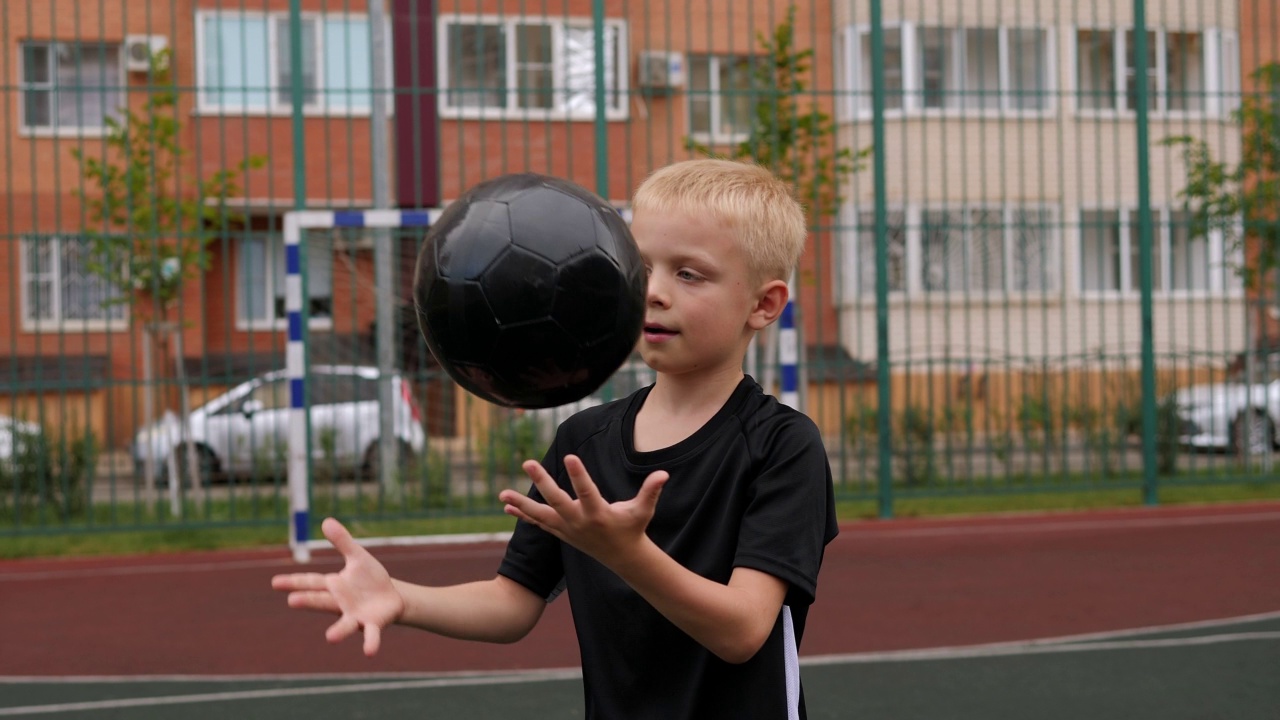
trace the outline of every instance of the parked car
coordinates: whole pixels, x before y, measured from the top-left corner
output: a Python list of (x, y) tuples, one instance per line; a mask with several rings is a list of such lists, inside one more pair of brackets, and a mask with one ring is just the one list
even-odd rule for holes
[[(252, 474), (283, 476), (287, 468), (290, 404), (289, 381), (283, 370), (268, 373), (239, 385), (205, 403), (189, 414), (189, 433), (197, 453), (202, 478)], [(379, 455), (378, 368), (365, 366), (314, 365), (308, 375), (313, 465), (340, 474), (361, 473), (377, 476)], [(158, 476), (165, 479), (171, 454), (180, 472), (185, 472), (185, 454), (181, 452), (181, 430), (179, 417), (171, 412), (137, 433), (131, 450), (140, 477), (148, 455), (156, 464)], [(395, 404), (393, 428), (398, 442), (402, 462), (410, 462), (425, 450), (425, 437), (421, 414), (408, 381), (396, 373), (392, 380)]]
[(1234, 363), (1226, 381), (1184, 388), (1174, 393), (1182, 423), (1180, 441), (1183, 445), (1196, 449), (1225, 450), (1261, 454), (1280, 447), (1280, 371), (1280, 351), (1258, 356), (1255, 361), (1253, 383), (1249, 384), (1244, 363)]
[(24, 438), (38, 438), (41, 434), (41, 429), (39, 425), (29, 422), (23, 421), (4, 415), (0, 415), (0, 462), (8, 463), (21, 450), (21, 444)]

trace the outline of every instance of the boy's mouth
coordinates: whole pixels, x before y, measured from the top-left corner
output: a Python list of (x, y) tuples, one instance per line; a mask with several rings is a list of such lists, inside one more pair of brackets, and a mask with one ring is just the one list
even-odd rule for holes
[(664, 326), (659, 324), (650, 323), (643, 326), (643, 334), (646, 340), (653, 341), (660, 341), (675, 336), (677, 332)]

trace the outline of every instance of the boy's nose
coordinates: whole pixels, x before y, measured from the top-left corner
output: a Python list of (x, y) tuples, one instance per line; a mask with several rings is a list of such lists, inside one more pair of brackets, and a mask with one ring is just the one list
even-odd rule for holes
[(666, 307), (668, 303), (668, 298), (660, 283), (651, 275), (647, 284), (646, 298), (647, 304), (651, 306)]

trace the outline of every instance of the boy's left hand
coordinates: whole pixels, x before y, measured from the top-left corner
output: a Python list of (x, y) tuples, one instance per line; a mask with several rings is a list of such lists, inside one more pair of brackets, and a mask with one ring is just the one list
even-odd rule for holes
[(564, 464), (577, 497), (576, 500), (561, 488), (538, 461), (526, 460), (522, 466), (545, 500), (546, 505), (513, 490), (504, 490), (498, 498), (506, 504), (504, 512), (539, 527), (610, 567), (621, 561), (647, 540), (645, 531), (654, 514), (660, 492), (668, 477), (666, 471), (655, 471), (646, 478), (636, 496), (630, 500), (609, 503), (600, 494), (580, 458), (574, 455), (566, 455)]

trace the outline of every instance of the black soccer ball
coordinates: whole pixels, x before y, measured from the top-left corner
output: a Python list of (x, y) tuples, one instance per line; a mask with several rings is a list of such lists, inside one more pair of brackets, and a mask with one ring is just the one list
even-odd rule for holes
[(578, 400), (599, 388), (630, 355), (638, 339), (643, 321), (647, 275), (629, 228), (614, 208), (595, 194), (571, 182), (537, 173), (510, 174), (476, 185), (448, 207), (430, 228), (418, 258), (413, 293), (420, 330), (437, 361), (460, 386), (482, 398), (507, 407), (536, 408), (557, 406)]

